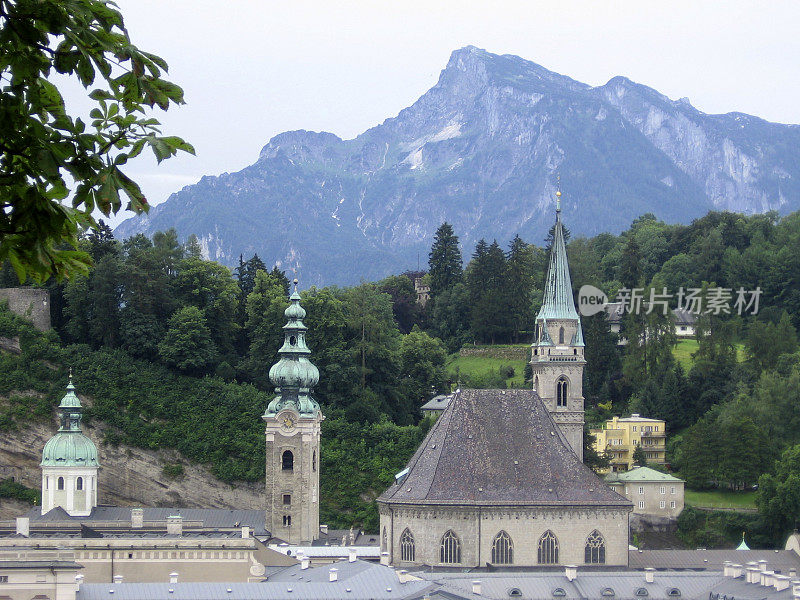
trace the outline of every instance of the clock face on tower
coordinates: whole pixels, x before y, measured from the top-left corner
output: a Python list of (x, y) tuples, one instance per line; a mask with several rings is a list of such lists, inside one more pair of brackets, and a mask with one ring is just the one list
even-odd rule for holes
[(280, 417), (280, 423), (283, 430), (289, 431), (293, 429), (295, 425), (295, 417), (291, 414), (285, 414)]

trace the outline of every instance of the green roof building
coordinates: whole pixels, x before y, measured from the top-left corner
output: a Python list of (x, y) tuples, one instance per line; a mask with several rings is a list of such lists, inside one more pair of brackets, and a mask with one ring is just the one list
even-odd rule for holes
[(633, 514), (653, 520), (671, 521), (677, 518), (684, 506), (684, 481), (669, 474), (646, 467), (638, 467), (624, 472), (613, 472), (606, 476), (605, 480), (613, 489), (633, 502), (634, 506)]
[(88, 516), (97, 504), (97, 474), (99, 467), (96, 445), (81, 431), (82, 405), (75, 392), (71, 373), (66, 393), (59, 404), (59, 430), (44, 446), (41, 465), (42, 469), (42, 496), (41, 509), (43, 515), (56, 507), (61, 507), (72, 516)]

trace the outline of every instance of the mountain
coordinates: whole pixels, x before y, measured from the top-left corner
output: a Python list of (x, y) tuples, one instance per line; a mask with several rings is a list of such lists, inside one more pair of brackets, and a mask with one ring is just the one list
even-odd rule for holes
[(195, 232), (209, 257), (229, 265), (257, 251), (263, 260), (299, 274), (306, 284), (351, 284), (426, 264), (433, 233), (444, 220), (452, 223), (467, 256), (481, 237), (506, 242), (518, 233), (529, 242), (541, 243), (552, 223), (556, 173), (561, 175), (565, 221), (575, 236), (621, 231), (637, 216), (650, 211), (668, 222), (687, 222), (713, 209), (750, 213), (771, 210), (787, 212), (800, 208), (800, 126), (777, 124), (744, 114), (706, 115), (683, 100), (673, 101), (650, 88), (618, 76), (600, 87), (591, 87), (516, 56), (492, 54), (473, 46), (454, 51), (436, 85), (396, 116), (348, 141), (329, 133), (295, 131), (278, 134), (264, 147), (255, 163), (235, 173), (206, 178), (174, 194), (147, 215), (126, 220), (114, 231), (118, 238), (175, 227), (182, 239)]

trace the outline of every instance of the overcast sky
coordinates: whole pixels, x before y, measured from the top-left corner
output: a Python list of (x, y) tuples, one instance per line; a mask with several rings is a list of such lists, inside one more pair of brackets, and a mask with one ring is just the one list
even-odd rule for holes
[(800, 4), (797, 0), (725, 1), (530, 1), (357, 1), (176, 0), (117, 0), (134, 44), (159, 55), (170, 63), (169, 79), (184, 87), (187, 105), (157, 115), (168, 134), (181, 135), (195, 146), (198, 156), (173, 158), (157, 166), (152, 158), (129, 163), (127, 172), (140, 182), (153, 205), (203, 176), (236, 171), (254, 162), (261, 147), (275, 134), (292, 129), (326, 130), (348, 139), (396, 114), (434, 85), (452, 50), (470, 44), (498, 54), (511, 53), (591, 85), (600, 85), (621, 74), (674, 98), (688, 97), (694, 106), (708, 113), (740, 111), (783, 123), (800, 123)]

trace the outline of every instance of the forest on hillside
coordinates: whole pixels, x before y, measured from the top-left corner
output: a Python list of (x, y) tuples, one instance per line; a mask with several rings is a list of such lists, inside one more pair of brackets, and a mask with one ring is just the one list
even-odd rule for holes
[[(759, 520), (752, 525), (761, 544), (773, 543), (794, 526), (800, 510), (800, 359), (796, 330), (800, 321), (800, 215), (710, 213), (688, 225), (670, 225), (644, 214), (621, 234), (569, 239), (568, 252), (574, 289), (591, 283), (613, 297), (622, 289), (698, 289), (705, 298), (715, 289), (762, 289), (758, 313), (706, 312), (698, 317), (698, 349), (687, 371), (672, 355), (675, 341), (670, 312), (625, 316), (621, 335), (640, 342), (620, 346), (602, 314), (583, 319), (587, 364), (584, 383), (588, 429), (614, 414), (638, 412), (667, 421), (670, 465), (695, 489), (715, 487), (742, 489), (758, 484)], [(80, 241), (94, 263), (89, 275), (61, 283), (48, 281), (54, 330), (43, 335), (0, 307), (0, 337), (21, 336), (22, 355), (0, 354), (0, 429), (23, 428), (30, 419), (49, 420), (66, 383), (66, 368), (73, 366), (78, 390), (94, 399), (86, 417), (107, 423), (105, 443), (176, 448), (189, 460), (210, 464), (216, 476), (226, 481), (261, 479), (264, 473), (262, 413), (273, 393), (267, 374), (281, 342), (289, 281), (285, 274), (256, 256), (241, 258), (235, 271), (203, 259), (196, 238), (181, 244), (173, 230), (116, 241), (106, 227)], [(452, 386), (444, 369), (449, 354), (468, 344), (530, 343), (541, 298), (550, 241), (479, 242), (464, 266), (457, 233), (445, 223), (437, 231), (424, 280), (430, 285), (432, 299), (424, 308), (417, 303), (413, 280), (423, 273), (406, 273), (348, 288), (301, 288), (312, 358), (322, 374), (315, 393), (327, 417), (323, 424), (321, 519), (333, 526), (378, 526), (374, 500), (411, 455), (430, 425), (418, 412), (422, 402)], [(722, 525), (698, 524), (695, 539), (710, 547), (726, 538)], [(459, 381), (462, 386), (502, 386), (508, 377), (495, 378)], [(6, 264), (0, 272), (0, 287), (20, 284)], [(736, 344), (744, 345), (745, 361), (737, 361)]]

